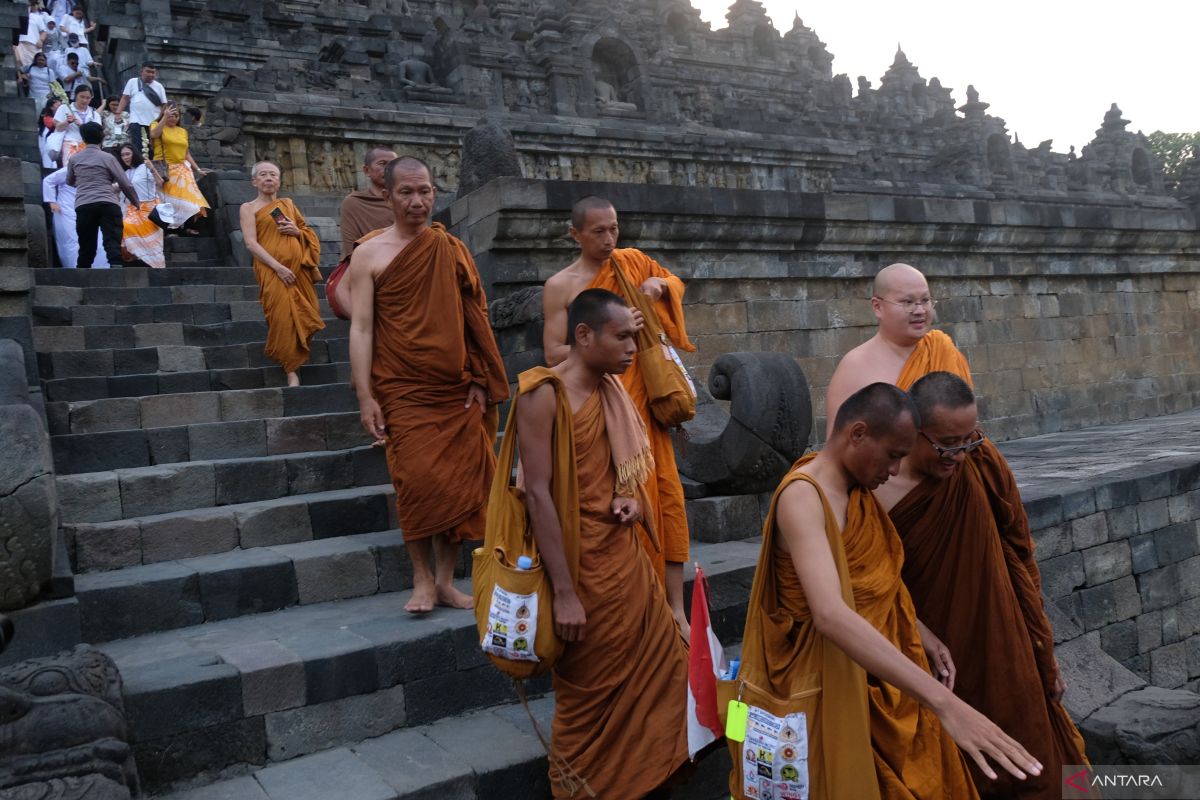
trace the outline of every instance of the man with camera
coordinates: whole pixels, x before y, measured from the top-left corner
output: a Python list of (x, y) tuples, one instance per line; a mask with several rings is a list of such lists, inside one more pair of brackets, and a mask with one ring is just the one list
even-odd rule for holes
[(123, 89), (117, 111), (120, 115), (128, 106), (130, 123), (128, 129), (129, 139), (146, 158), (150, 158), (149, 128), (158, 120), (162, 106), (167, 102), (167, 95), (164, 87), (157, 79), (157, 69), (152, 62), (144, 62), (138, 77), (130, 78)]

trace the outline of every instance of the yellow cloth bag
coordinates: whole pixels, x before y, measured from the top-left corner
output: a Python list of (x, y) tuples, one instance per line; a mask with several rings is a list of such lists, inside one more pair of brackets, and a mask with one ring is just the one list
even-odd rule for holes
[[(517, 442), (517, 406), (521, 397), (549, 380), (554, 386), (558, 403), (551, 440), (553, 459), (551, 491), (563, 535), (563, 547), (572, 580), (577, 580), (579, 556), (579, 506), (572, 416), (565, 389), (555, 372), (540, 366), (519, 375), (519, 387), (509, 412), (497, 467), (489, 494), (484, 545), (473, 551), (472, 582), (476, 620), (481, 647), (498, 669), (516, 679), (527, 679), (549, 672), (563, 652), (564, 643), (554, 634), (553, 589), (539, 556), (521, 489), (512, 482)], [(528, 556), (532, 565), (527, 569), (518, 569), (518, 558)]]

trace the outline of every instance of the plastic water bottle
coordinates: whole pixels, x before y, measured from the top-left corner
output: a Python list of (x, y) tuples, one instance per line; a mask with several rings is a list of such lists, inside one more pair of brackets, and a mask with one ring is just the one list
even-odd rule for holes
[(532, 558), (526, 555), (521, 555), (517, 561), (517, 569), (522, 571), (531, 569), (533, 565), (533, 561)]

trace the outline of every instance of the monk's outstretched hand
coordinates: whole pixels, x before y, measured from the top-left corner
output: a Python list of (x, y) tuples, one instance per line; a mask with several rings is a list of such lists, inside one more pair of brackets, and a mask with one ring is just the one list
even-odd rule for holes
[(556, 593), (554, 599), (553, 612), (555, 620), (555, 631), (559, 638), (566, 642), (575, 642), (583, 640), (586, 623), (586, 616), (583, 606), (572, 588), (569, 592)]
[(385, 420), (379, 403), (373, 398), (360, 399), (360, 420), (364, 430), (375, 441), (384, 439), (385, 431)]
[(641, 517), (641, 511), (639, 502), (636, 499), (627, 497), (617, 497), (612, 500), (611, 510), (615, 517), (622, 523), (627, 525), (631, 525), (638, 521)]
[(982, 714), (956, 697), (951, 696), (951, 704), (938, 715), (944, 727), (959, 746), (978, 766), (985, 775), (995, 781), (997, 774), (990, 764), (989, 759), (1020, 780), (1026, 779), (1027, 774), (1040, 775), (1044, 767), (1028, 751)]

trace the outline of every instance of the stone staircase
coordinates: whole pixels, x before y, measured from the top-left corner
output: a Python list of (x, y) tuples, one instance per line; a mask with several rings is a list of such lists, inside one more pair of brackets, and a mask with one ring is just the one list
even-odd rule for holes
[[(62, 523), (70, 551), (84, 639), (109, 653), (120, 667), (139, 770), (150, 793), (190, 792), (187, 798), (317, 798), (339, 793), (354, 798), (477, 797), (547, 797), (545, 756), (508, 681), (479, 654), (472, 614), (445, 609), (416, 619), (401, 610), (412, 581), (382, 450), (367, 446), (350, 388), (346, 323), (333, 318), (322, 300), (327, 326), (314, 341), (313, 362), (301, 369), (302, 387), (284, 387), (282, 370), (262, 357), (265, 329), (251, 270), (219, 265), (212, 239), (169, 239), (168, 269), (36, 270), (34, 333), (55, 461)], [(711, 575), (717, 625), (730, 642), (738, 637), (756, 552), (753, 542), (697, 544), (695, 556)], [(705, 765), (682, 796), (706, 799), (722, 794), (720, 756)], [(548, 725), (552, 710), (548, 679), (533, 682), (534, 711)], [(757, 503), (752, 503), (740, 536), (757, 535)], [(720, 499), (705, 498), (705, 514), (719, 513)], [(465, 553), (458, 570), (467, 591)]]

